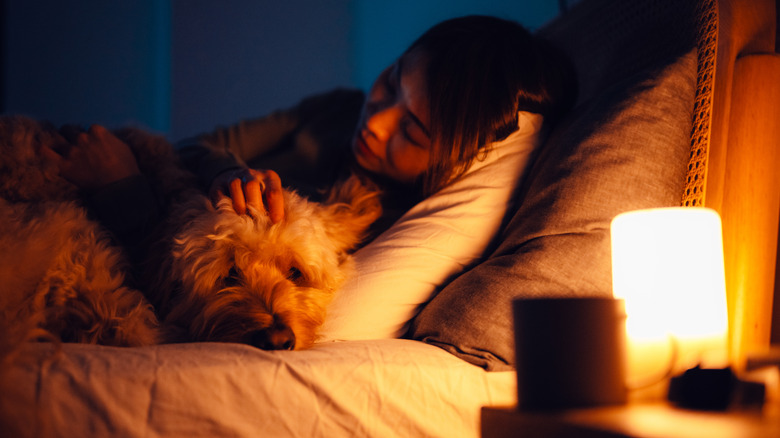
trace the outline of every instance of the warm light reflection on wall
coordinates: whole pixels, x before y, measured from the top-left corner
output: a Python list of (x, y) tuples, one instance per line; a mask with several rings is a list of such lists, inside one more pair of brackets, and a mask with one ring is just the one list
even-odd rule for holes
[(627, 316), (626, 324), (628, 344), (628, 380), (647, 379), (654, 375), (676, 372), (697, 365), (719, 367), (726, 366), (728, 341), (728, 326), (721, 224), (719, 216), (714, 210), (701, 208), (664, 208), (635, 211), (618, 215), (612, 222), (613, 285), (615, 297), (625, 300)]

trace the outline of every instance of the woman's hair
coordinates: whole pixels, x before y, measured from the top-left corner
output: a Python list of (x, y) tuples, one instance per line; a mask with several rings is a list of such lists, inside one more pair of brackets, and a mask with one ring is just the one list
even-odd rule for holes
[(553, 121), (573, 103), (576, 92), (573, 69), (567, 58), (551, 44), (533, 35), (518, 23), (489, 16), (466, 16), (445, 21), (434, 26), (418, 38), (405, 52), (421, 51), (427, 61), (426, 77), (431, 121), (430, 131), (432, 143), (431, 167), (423, 177), (423, 190), (426, 195), (436, 191), (453, 178), (463, 173), (473, 161), (486, 152), (486, 147), (493, 142), (502, 140), (517, 129), (519, 111), (538, 113), (545, 117), (545, 124)]

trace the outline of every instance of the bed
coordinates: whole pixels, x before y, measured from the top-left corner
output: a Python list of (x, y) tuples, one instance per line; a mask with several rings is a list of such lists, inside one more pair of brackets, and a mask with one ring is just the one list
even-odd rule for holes
[(478, 437), (480, 407), (512, 405), (517, 401), (510, 299), (520, 296), (610, 296), (609, 221), (620, 212), (643, 208), (680, 205), (712, 207), (722, 215), (726, 258), (732, 361), (738, 369), (752, 352), (767, 348), (780, 320), (771, 311), (778, 294), (776, 282), (780, 193), (780, 105), (780, 58), (776, 53), (776, 3), (771, 0), (630, 1), (583, 0), (538, 32), (559, 44), (570, 55), (577, 69), (580, 89), (577, 105), (531, 156), (496, 233), (479, 257), (460, 262), (465, 268), (427, 296), (410, 299), (400, 294), (382, 304), (388, 311), (371, 314), (384, 330), (334, 335), (308, 350), (268, 352), (240, 344), (214, 343), (173, 344), (133, 348), (44, 343), (33, 345), (28, 359), (4, 370), (0, 400), (1, 436), (419, 436)]

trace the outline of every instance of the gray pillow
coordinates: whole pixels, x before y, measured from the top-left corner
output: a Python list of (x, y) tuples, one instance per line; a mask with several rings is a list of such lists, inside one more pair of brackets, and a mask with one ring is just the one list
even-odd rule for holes
[(512, 369), (514, 361), (514, 342), (511, 302), (516, 297), (542, 297), (612, 296), (609, 228), (612, 218), (621, 212), (644, 208), (679, 205), (686, 173), (696, 81), (696, 53), (691, 52), (669, 60), (664, 67), (639, 73), (581, 103), (557, 126), (537, 157), (519, 196), (519, 207), (500, 237), (500, 244), (486, 260), (445, 286), (421, 311), (411, 325), (411, 337), (440, 347), (470, 362), (490, 370)]

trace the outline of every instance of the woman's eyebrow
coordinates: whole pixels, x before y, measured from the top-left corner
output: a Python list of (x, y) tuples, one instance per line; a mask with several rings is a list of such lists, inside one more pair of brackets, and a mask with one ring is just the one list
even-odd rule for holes
[[(407, 108), (406, 111), (407, 114), (414, 124), (418, 126), (427, 137), (430, 138), (430, 133), (419, 117), (412, 112), (411, 109)], [(403, 76), (403, 67), (402, 58), (399, 58), (397, 62), (397, 89), (401, 90), (401, 80)]]

